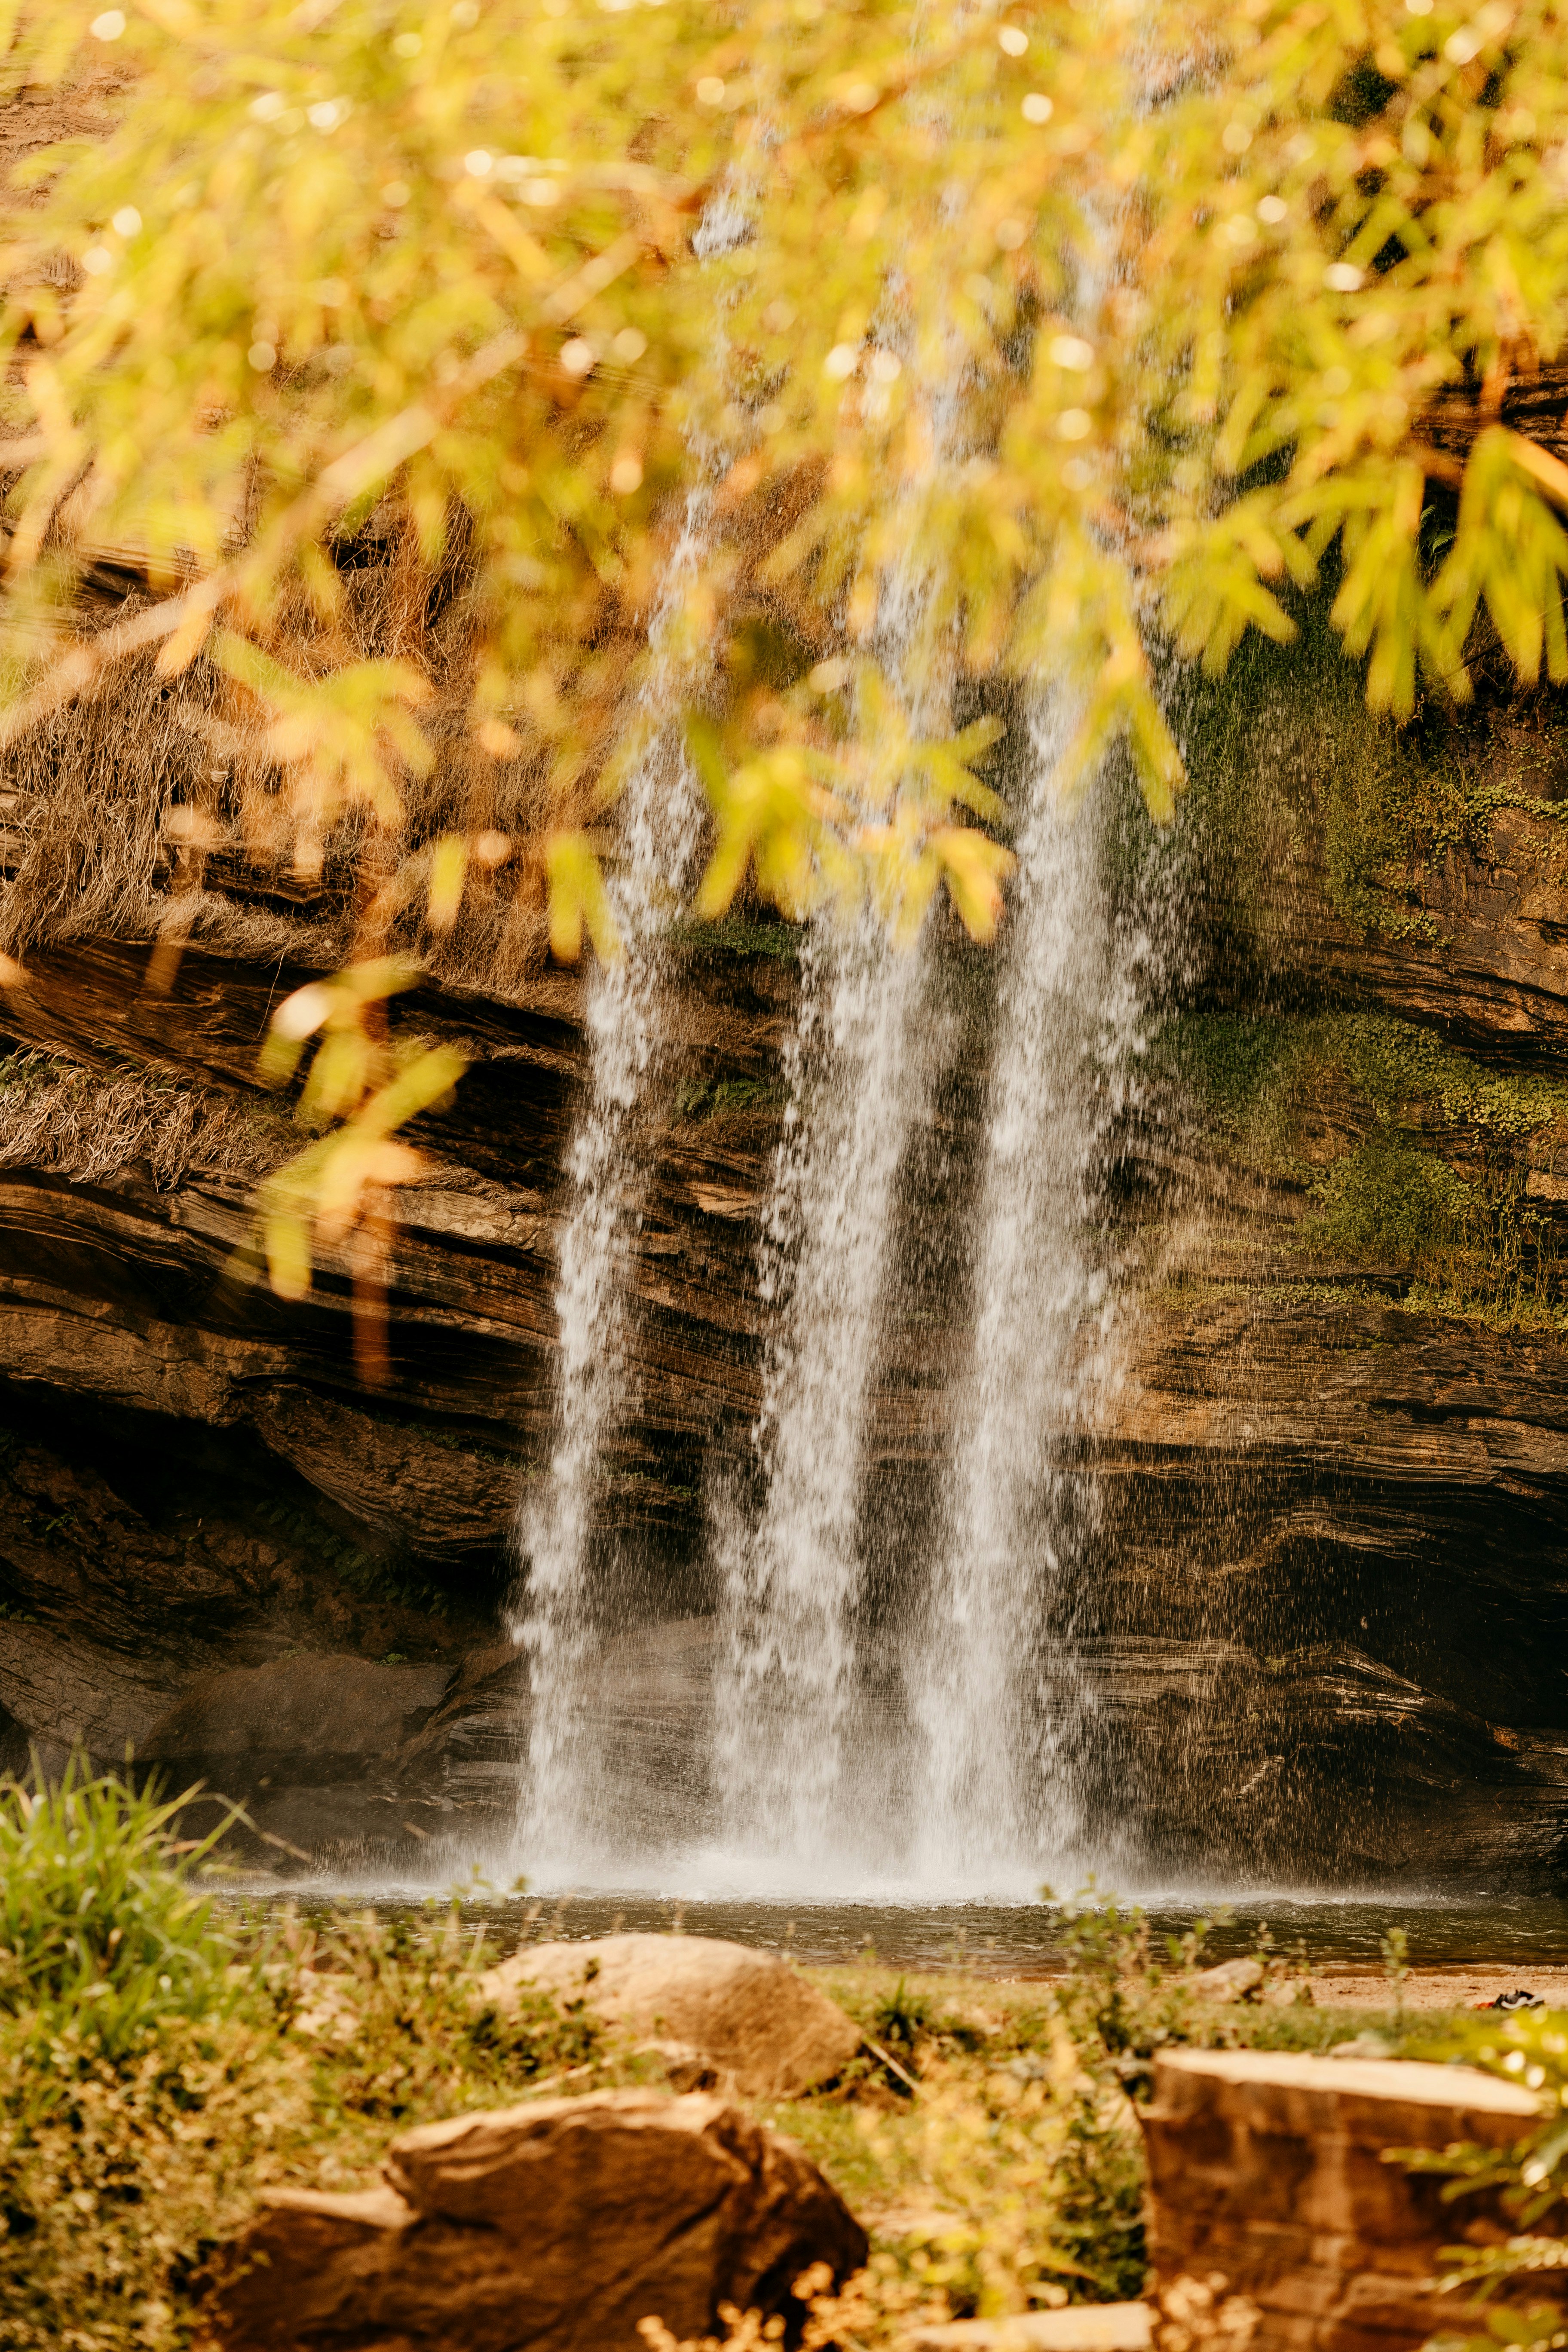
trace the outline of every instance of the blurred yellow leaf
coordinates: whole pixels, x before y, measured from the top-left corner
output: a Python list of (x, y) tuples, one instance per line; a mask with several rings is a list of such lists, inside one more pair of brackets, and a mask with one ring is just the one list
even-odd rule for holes
[(581, 958), (585, 930), (601, 960), (608, 962), (620, 953), (620, 940), (609, 905), (598, 860), (585, 835), (580, 832), (557, 832), (549, 836), (543, 847), (548, 888), (551, 949), (559, 961), (572, 963)]
[(428, 919), (433, 928), (440, 931), (450, 931), (458, 918), (471, 850), (466, 836), (449, 835), (440, 837), (432, 850), (427, 905)]
[(942, 827), (932, 835), (931, 845), (940, 863), (952, 901), (972, 937), (988, 944), (994, 937), (1003, 910), (1002, 885), (1016, 863), (1009, 852), (986, 835), (969, 827)]

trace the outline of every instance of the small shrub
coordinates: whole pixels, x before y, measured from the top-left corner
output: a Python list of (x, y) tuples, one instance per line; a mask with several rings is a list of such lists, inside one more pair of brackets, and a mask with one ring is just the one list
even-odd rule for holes
[(921, 2041), (931, 2032), (932, 2006), (928, 1998), (909, 1989), (907, 1978), (901, 1976), (892, 1991), (881, 1997), (871, 2006), (870, 2029), (878, 2039), (900, 2053), (914, 2057)]
[(1390, 2149), (1384, 2157), (1415, 2171), (1447, 2176), (1445, 2202), (1483, 2190), (1492, 2191), (1518, 2230), (1499, 2242), (1489, 2226), (1483, 2242), (1444, 2248), (1442, 2285), (1473, 2304), (1508, 2297), (1479, 2332), (1442, 2334), (1424, 2352), (1498, 2352), (1500, 2346), (1560, 2352), (1568, 2339), (1568, 2314), (1560, 2303), (1522, 2300), (1528, 2286), (1568, 2273), (1568, 2019), (1546, 2011), (1469, 2020), (1421, 2054), (1479, 2065), (1538, 2094), (1542, 2121), (1501, 2148), (1463, 2143), (1440, 2151)]
[(56, 1789), (0, 1788), (0, 2352), (180, 2352), (198, 2337), (208, 2263), (268, 2185), (292, 2180), (351, 2189), (371, 2175), (396, 2130), (471, 2106), (507, 2103), (527, 2086), (575, 2069), (593, 2078), (603, 2049), (599, 2023), (580, 2001), (559, 2012), (546, 1994), (525, 1995), (505, 2016), (476, 1999), (475, 1974), (494, 1957), (484, 1940), (441, 1909), (385, 1926), (373, 1916), (313, 1924), (289, 1915), (270, 1929), (220, 1910), (192, 1874), (207, 1851), (174, 1836), (174, 1804), (73, 1771)]
[(15, 1781), (0, 1783), (0, 2011), (47, 2037), (68, 2032), (111, 2058), (133, 2047), (153, 2027), (172, 2016), (209, 2017), (232, 2005), (233, 1940), (216, 1921), (212, 1900), (191, 1884), (187, 1864), (209, 1852), (222, 1827), (195, 1847), (178, 1842), (173, 1829), (184, 1798), (164, 1802), (108, 1777), (89, 1779), (73, 1764), (58, 1785), (30, 1790)]
[(1330, 1248), (1354, 1258), (1389, 1261), (1403, 1267), (1433, 1265), (1464, 1246), (1485, 1214), (1475, 1187), (1442, 1159), (1399, 1138), (1373, 1133), (1331, 1167), (1315, 1188), (1321, 1213), (1314, 1222), (1314, 1236)]

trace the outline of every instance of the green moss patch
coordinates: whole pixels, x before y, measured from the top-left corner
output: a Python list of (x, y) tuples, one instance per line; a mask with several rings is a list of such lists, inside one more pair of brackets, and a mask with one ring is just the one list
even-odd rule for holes
[(1301, 1018), (1217, 1014), (1181, 1017), (1167, 1027), (1161, 1052), (1197, 1124), (1229, 1159), (1301, 1194), (1300, 1242), (1313, 1255), (1402, 1278), (1407, 1300), (1441, 1297), (1496, 1320), (1554, 1321), (1565, 1282), (1552, 1215), (1527, 1192), (1531, 1169), (1553, 1165), (1568, 1145), (1568, 1086), (1537, 1075), (1504, 1072), (1479, 1063), (1420, 1025), (1370, 1013), (1336, 1013)]

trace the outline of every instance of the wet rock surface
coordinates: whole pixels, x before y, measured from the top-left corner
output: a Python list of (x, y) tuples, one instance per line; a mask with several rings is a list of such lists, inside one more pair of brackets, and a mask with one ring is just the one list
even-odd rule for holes
[(816, 2167), (790, 2144), (716, 2098), (625, 2090), (476, 2113), (406, 2132), (388, 2151), (384, 2187), (353, 2196), (279, 2192), (232, 2252), (229, 2282), (221, 2289), (218, 2341), (230, 2352), (372, 2352), (372, 2347), (465, 2347), (465, 2352), (639, 2352), (638, 2320), (656, 2315), (681, 2339), (715, 2332), (720, 2304), (788, 2313), (795, 2279), (818, 2262), (841, 2277), (866, 2260), (867, 2236)]
[[(407, 1001), (422, 1033), (459, 1042), (474, 1061), (451, 1109), (425, 1126), (437, 1172), (405, 1196), (392, 1305), (393, 1386), (371, 1395), (353, 1375), (346, 1269), (328, 1261), (307, 1304), (287, 1307), (246, 1275), (250, 1181), (195, 1163), (170, 1179), (140, 1161), (89, 1181), (23, 1165), (0, 1169), (0, 1403), (11, 1435), (0, 1468), (0, 1760), (139, 1750), (195, 1690), (298, 1654), (448, 1675), (428, 1712), (376, 1748), (300, 1748), (299, 1771), (191, 1745), (162, 1762), (242, 1790), (259, 1827), (319, 1858), (405, 1861), (470, 1825), (510, 1822), (526, 1722), (525, 1675), (502, 1625), (518, 1501), (543, 1473), (552, 1432), (554, 1256), (564, 1205), (560, 1164), (586, 1063), (578, 982), (545, 974), (526, 1004), (430, 990)], [(1354, 1294), (1300, 1239), (1301, 1199), (1148, 1125), (1126, 1135), (1122, 1211), (1130, 1286), (1124, 1372), (1094, 1453), (1063, 1459), (1093, 1474), (1079, 1604), (1055, 1667), (1090, 1691), (1100, 1754), (1085, 1782), (1089, 1830), (1140, 1821), (1146, 1851), (1177, 1867), (1201, 1858), (1247, 1879), (1423, 1879), (1439, 1850), (1447, 1876), (1556, 1885), (1568, 1837), (1568, 1341), (1403, 1307), (1361, 1273)], [(641, 1776), (645, 1839), (700, 1828), (708, 1793), (691, 1763), (712, 1691), (715, 1591), (700, 1562), (713, 1468), (742, 1463), (761, 1391), (754, 1246), (777, 1127), (766, 1097), (794, 1003), (788, 960), (744, 953), (694, 961), (679, 981), (679, 1078), (650, 1099), (647, 1173), (633, 1260), (627, 1414), (605, 1461), (596, 1533), (636, 1626), (595, 1670), (609, 1761)], [(1568, 968), (1546, 898), (1548, 844), (1536, 817), (1484, 868), (1454, 852), (1431, 887), (1441, 937), (1391, 945), (1353, 936), (1310, 873), (1287, 877), (1302, 987), (1435, 1023), (1479, 1049), (1552, 1070), (1568, 1034)], [(268, 1111), (249, 1080), (269, 1001), (306, 973), (193, 952), (168, 1000), (142, 993), (143, 946), (82, 940), (33, 955), (31, 992), (5, 1000), (16, 1045), (100, 1068), (162, 1073)], [(868, 1507), (917, 1547), (928, 1524), (963, 1300), (933, 1276), (916, 1314), (892, 1329), (870, 1437)], [(963, 1210), (937, 1180), (963, 1140), (935, 1128), (919, 1172), (939, 1225)], [(723, 1109), (732, 1080), (752, 1107)]]

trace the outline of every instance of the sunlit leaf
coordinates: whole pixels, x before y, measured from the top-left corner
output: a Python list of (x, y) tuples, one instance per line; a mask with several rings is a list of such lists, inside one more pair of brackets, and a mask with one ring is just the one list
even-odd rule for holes
[(548, 887), (552, 951), (561, 962), (575, 962), (582, 955), (584, 930), (602, 961), (609, 961), (620, 952), (619, 937), (609, 905), (598, 860), (585, 835), (577, 831), (552, 834), (543, 849)]

